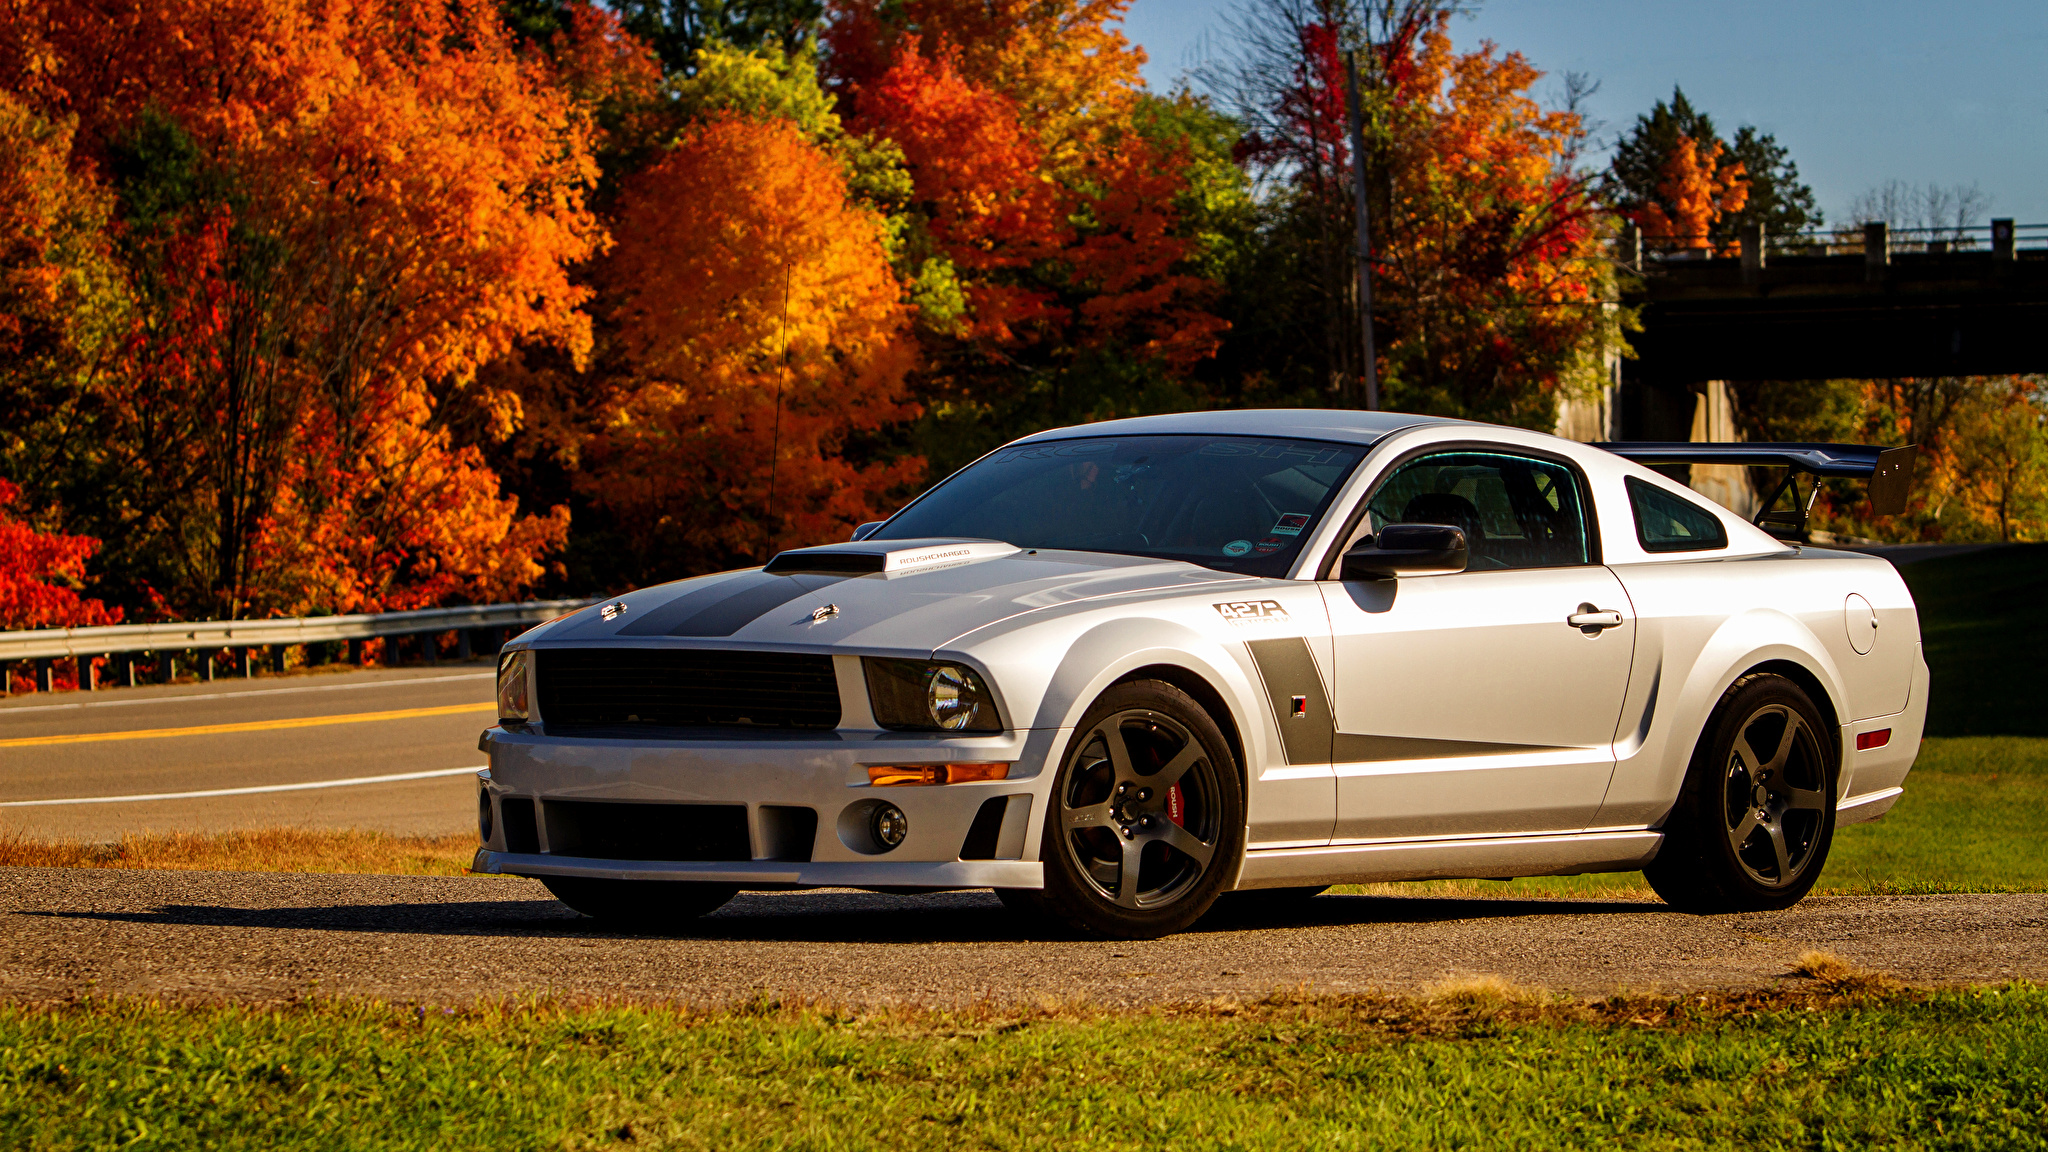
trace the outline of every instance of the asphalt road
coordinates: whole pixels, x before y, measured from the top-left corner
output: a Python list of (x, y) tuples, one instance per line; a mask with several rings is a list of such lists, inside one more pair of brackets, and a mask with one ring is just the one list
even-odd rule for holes
[(1439, 979), (1488, 974), (1575, 994), (1759, 987), (1784, 979), (1800, 951), (1818, 947), (1918, 983), (2048, 978), (2048, 894), (1814, 898), (1784, 913), (1695, 918), (1639, 901), (1538, 901), (1320, 896), (1289, 916), (1213, 924), (1158, 942), (1107, 943), (1037, 938), (985, 891), (903, 896), (831, 891), (743, 895), (681, 936), (619, 934), (572, 913), (531, 880), (58, 869), (0, 869), (0, 998), (48, 1003), (89, 994), (150, 996), (176, 1002), (278, 1003), (308, 996), (368, 996), (430, 1004), (545, 996), (727, 1003), (759, 995), (808, 997), (839, 1004), (1081, 1001), (1124, 1006), (1254, 997), (1285, 989), (1339, 992), (1412, 990)]
[[(359, 671), (11, 698), (0, 702), (0, 832), (101, 841), (146, 831), (215, 831), (280, 826), (371, 829), (413, 835), (453, 834), (474, 828), (474, 780), (459, 769), (480, 767), (477, 734), (492, 722), (493, 674), (488, 661), (415, 668)], [(336, 781), (444, 772), (432, 777), (335, 786)], [(132, 799), (228, 789), (265, 789), (224, 796)]]

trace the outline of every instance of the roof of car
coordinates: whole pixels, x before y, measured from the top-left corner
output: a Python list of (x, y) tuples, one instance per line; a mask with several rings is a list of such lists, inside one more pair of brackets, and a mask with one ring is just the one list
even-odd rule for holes
[(1316, 439), (1368, 445), (1393, 432), (1416, 425), (1461, 423), (1443, 418), (1401, 413), (1339, 409), (1296, 409), (1216, 410), (1159, 415), (1107, 421), (1048, 430), (1025, 438), (1019, 442), (1085, 437), (1150, 434), (1226, 434)]

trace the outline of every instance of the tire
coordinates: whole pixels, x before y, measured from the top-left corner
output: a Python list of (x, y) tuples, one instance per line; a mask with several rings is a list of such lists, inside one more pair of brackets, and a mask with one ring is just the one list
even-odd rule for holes
[(738, 893), (738, 886), (688, 881), (619, 880), (584, 877), (553, 876), (540, 878), (554, 896), (575, 911), (617, 928), (659, 930), (681, 926), (724, 905)]
[(1063, 754), (1048, 806), (1040, 855), (1046, 876), (1043, 890), (1004, 892), (1007, 904), (1027, 907), (1085, 936), (1108, 939), (1152, 939), (1185, 929), (1206, 912), (1239, 867), (1245, 839), (1245, 805), (1238, 766), (1213, 718), (1182, 690), (1161, 681), (1136, 681), (1112, 686), (1088, 710)]
[(1794, 682), (1773, 674), (1751, 674), (1731, 685), (1705, 726), (1677, 802), (1664, 825), (1665, 841), (1644, 874), (1653, 889), (1669, 904), (1686, 912), (1707, 913), (1778, 910), (1794, 905), (1810, 891), (1819, 876), (1831, 846), (1839, 773), (1839, 743), (1806, 693)]

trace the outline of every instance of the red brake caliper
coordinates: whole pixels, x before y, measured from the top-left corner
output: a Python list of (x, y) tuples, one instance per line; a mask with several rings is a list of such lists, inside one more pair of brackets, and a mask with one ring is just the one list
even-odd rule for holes
[(1181, 786), (1176, 782), (1169, 787), (1167, 798), (1167, 813), (1170, 819), (1175, 825), (1184, 827), (1185, 811), (1185, 805)]

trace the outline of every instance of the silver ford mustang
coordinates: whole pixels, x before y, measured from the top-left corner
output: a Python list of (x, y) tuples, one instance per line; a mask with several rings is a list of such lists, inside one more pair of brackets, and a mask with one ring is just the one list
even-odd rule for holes
[[(844, 886), (901, 890), (994, 887), (1007, 903), (1104, 938), (1153, 937), (1185, 928), (1228, 891), (1295, 897), (1336, 883), (1642, 870), (1667, 902), (1696, 911), (1782, 908), (1816, 883), (1836, 825), (1878, 818), (1895, 802), (1920, 744), (1928, 687), (1914, 603), (1890, 563), (1801, 545), (1800, 478), (1867, 476), (1874, 505), (1901, 499), (1911, 452), (1825, 445), (1587, 445), (1511, 428), (1387, 413), (1287, 410), (1151, 416), (1040, 433), (994, 451), (847, 543), (783, 552), (764, 567), (665, 583), (548, 622), (509, 644), (499, 663), (499, 723), (483, 734), (478, 871), (535, 876), (576, 910), (621, 922), (659, 924), (707, 912), (743, 889)], [(1752, 524), (1655, 471), (1694, 461), (1784, 468), (1780, 492)]]

